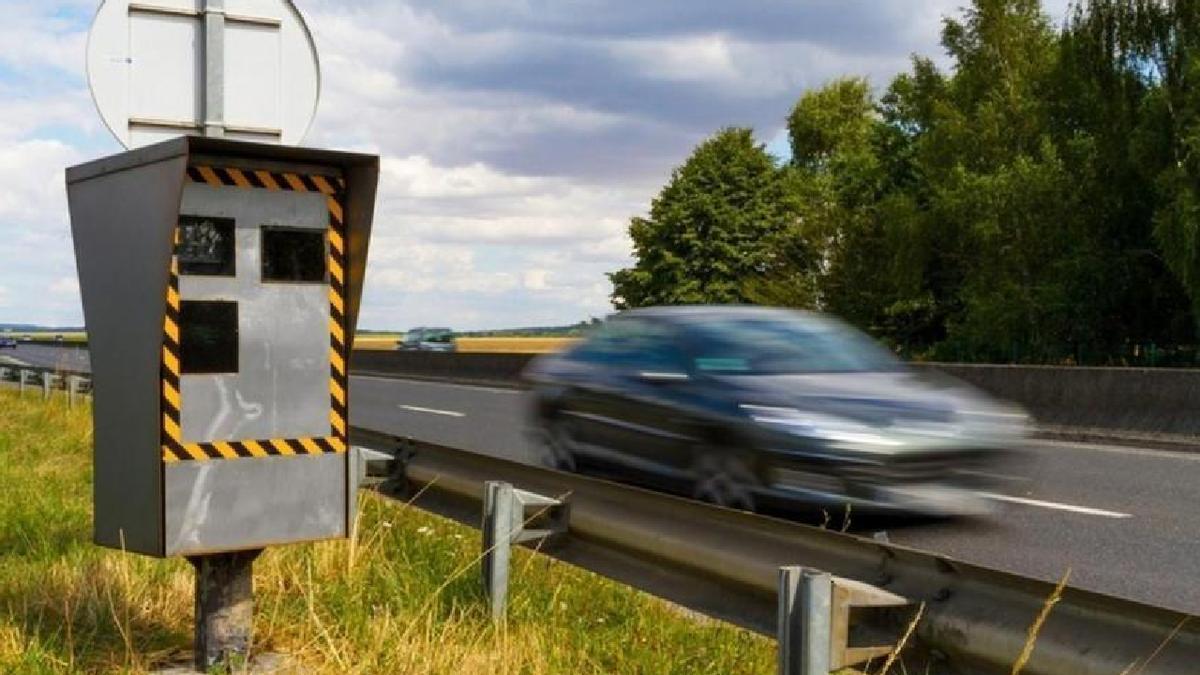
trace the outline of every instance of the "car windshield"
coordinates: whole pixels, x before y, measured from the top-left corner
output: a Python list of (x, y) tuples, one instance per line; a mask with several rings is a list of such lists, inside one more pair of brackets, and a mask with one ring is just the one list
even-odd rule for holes
[(759, 375), (841, 372), (865, 372), (894, 371), (904, 367), (900, 361), (865, 335), (839, 322), (800, 315), (793, 317), (707, 317), (689, 327), (694, 366), (697, 371), (718, 374)]
[(416, 328), (408, 331), (405, 336), (404, 341), (407, 343), (415, 343), (423, 341), (437, 341), (438, 338), (447, 337), (452, 334), (449, 328)]

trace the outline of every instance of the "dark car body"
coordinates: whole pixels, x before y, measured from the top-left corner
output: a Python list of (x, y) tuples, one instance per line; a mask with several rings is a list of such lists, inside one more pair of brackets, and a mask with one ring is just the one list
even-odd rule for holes
[(855, 329), (818, 314), (734, 305), (636, 309), (617, 315), (587, 339), (564, 352), (535, 359), (523, 374), (533, 393), (533, 422), (541, 441), (542, 463), (561, 469), (599, 471), (621, 480), (750, 510), (790, 510), (796, 507), (851, 505), (859, 509), (942, 515), (971, 514), (988, 510), (978, 490), (988, 487), (984, 479), (1025, 437), (1025, 414), (957, 381), (917, 374)]
[(9, 348), (14, 349), (18, 348), (18, 343), (16, 339), (12, 337), (0, 336), (0, 348)]

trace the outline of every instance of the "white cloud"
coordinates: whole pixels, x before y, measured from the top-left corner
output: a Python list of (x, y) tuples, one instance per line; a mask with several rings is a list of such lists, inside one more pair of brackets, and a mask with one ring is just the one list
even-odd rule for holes
[(689, 35), (653, 40), (624, 40), (613, 43), (612, 50), (620, 57), (631, 59), (650, 76), (671, 80), (737, 84), (739, 79), (745, 74), (735, 61), (734, 46), (729, 38), (720, 34)]
[(10, 237), (18, 238), (49, 229), (61, 229), (65, 224), (64, 219), (66, 199), (64, 176), (65, 167), (79, 159), (79, 151), (59, 140), (31, 139), (0, 147), (0, 185), (5, 186), (0, 192), (0, 228)]
[(72, 276), (70, 277), (61, 277), (50, 285), (48, 289), (51, 293), (58, 295), (65, 295), (75, 297), (79, 296), (79, 283), (77, 277)]
[(58, 15), (69, 10), (83, 12), (85, 7), (94, 7), (94, 3), (81, 0), (51, 3), (40, 0), (6, 0), (4, 19), (0, 24), (0, 62), (19, 70), (51, 68), (78, 77), (84, 68), (84, 54), (86, 35), (72, 20)]
[(530, 290), (544, 290), (549, 289), (548, 282), (550, 275), (550, 271), (545, 269), (526, 269), (523, 274), (523, 287)]
[[(377, 152), (382, 156), (382, 172), (361, 324), (374, 329), (436, 323), (464, 328), (562, 324), (609, 312), (607, 273), (629, 264), (628, 218), (644, 212), (670, 171), (703, 136), (726, 124), (755, 125), (768, 140), (801, 90), (841, 74), (868, 74), (878, 85), (906, 65), (911, 51), (936, 56), (942, 15), (956, 11), (962, 0), (876, 0), (746, 4), (704, 0), (559, 4), (459, 0), (425, 3), (387, 0), (297, 0), (314, 31), (322, 61), (323, 97), (309, 145)], [(114, 151), (86, 90), (83, 50), (95, 0), (8, 0), (0, 34), (0, 257), (0, 321), (65, 325), (81, 322), (63, 182), (63, 167)], [(1066, 0), (1051, 0), (1058, 17)]]

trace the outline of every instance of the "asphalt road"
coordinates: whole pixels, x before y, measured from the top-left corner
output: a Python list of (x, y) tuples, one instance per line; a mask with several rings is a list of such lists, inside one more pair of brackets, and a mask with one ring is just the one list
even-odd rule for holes
[[(1054, 581), (1070, 570), (1071, 585), (1200, 615), (1200, 454), (1100, 445), (1040, 441), (1029, 444), (1030, 462), (1014, 467), (994, 496), (996, 514), (980, 519), (940, 522), (871, 522), (866, 534), (883, 528), (893, 543), (948, 555), (962, 560)], [(352, 424), (519, 461), (533, 461), (525, 424), (528, 403), (524, 392), (508, 389), (358, 376), (351, 378)], [(23, 344), (16, 350), (0, 350), (0, 362), (13, 357), (30, 365), (87, 370), (87, 350)], [(833, 526), (841, 525), (835, 513)]]
[(75, 346), (61, 346), (20, 343), (16, 349), (0, 349), (0, 364), (7, 360), (15, 360), (30, 366), (53, 368), (76, 371), (90, 371), (90, 362), (88, 352), (86, 348)]
[[(1030, 444), (1030, 461), (1014, 468), (994, 497), (996, 513), (980, 519), (936, 522), (872, 521), (868, 532), (884, 528), (893, 543), (948, 555), (957, 559), (1057, 582), (1069, 569), (1071, 585), (1200, 615), (1200, 518), (1195, 517), (1200, 499), (1200, 454), (1059, 442), (1034, 442)], [(517, 390), (355, 376), (351, 382), (352, 424), (519, 461), (533, 460), (526, 432), (527, 395)]]

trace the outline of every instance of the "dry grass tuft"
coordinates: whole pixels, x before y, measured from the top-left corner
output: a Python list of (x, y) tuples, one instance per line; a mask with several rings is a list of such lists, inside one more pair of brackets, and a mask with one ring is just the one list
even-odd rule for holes
[(1018, 675), (1027, 663), (1032, 654), (1042, 627), (1049, 616), (1053, 608), (1060, 600), (1071, 574), (1071, 570), (1068, 568), (1061, 579), (1043, 605), (1038, 615), (1028, 630), (1026, 641), (1011, 671), (1012, 675)]

